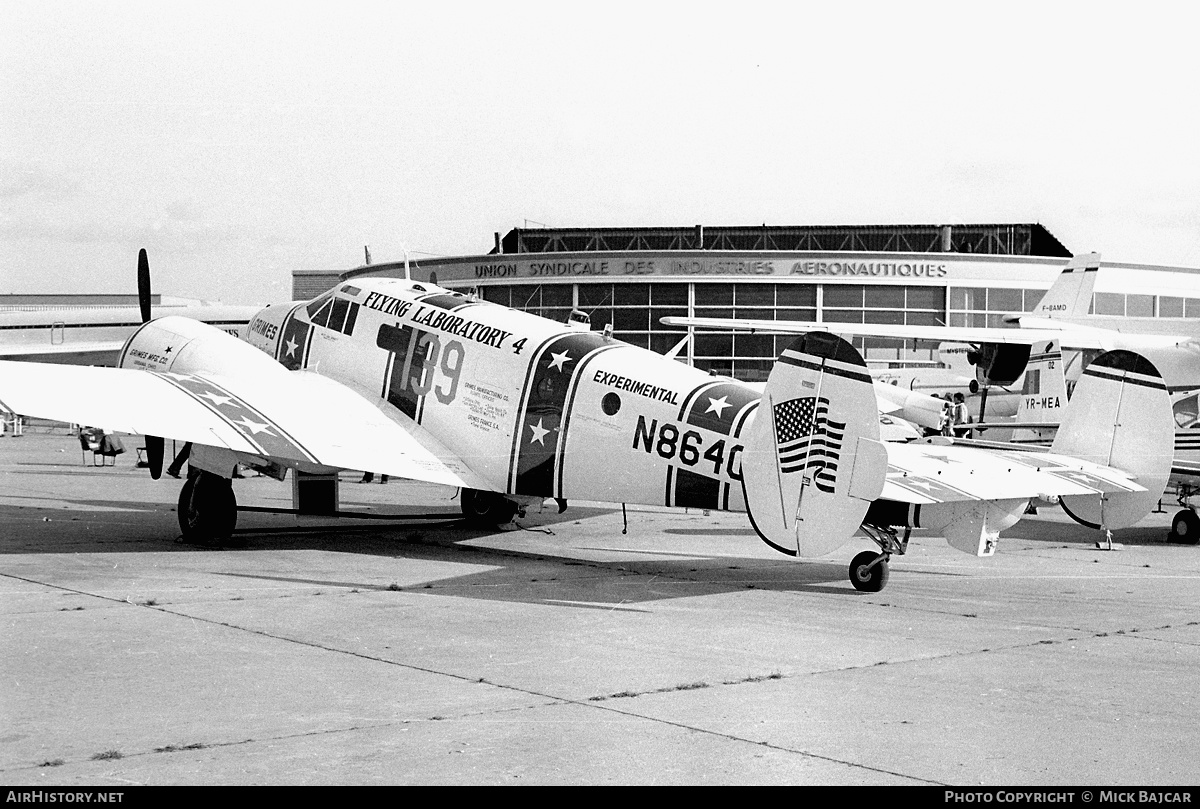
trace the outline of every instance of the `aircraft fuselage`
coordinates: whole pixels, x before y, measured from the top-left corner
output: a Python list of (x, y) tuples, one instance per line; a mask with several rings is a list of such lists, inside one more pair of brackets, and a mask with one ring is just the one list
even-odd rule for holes
[(393, 279), (364, 279), (338, 288), (310, 302), (269, 307), (251, 321), (247, 340), (291, 369), (317, 371), (379, 401), (394, 420), (415, 422), (487, 480), (495, 491), (518, 496), (580, 499), (739, 511), (746, 509), (741, 483), (742, 438), (760, 399), (758, 392), (736, 381), (714, 376), (610, 337), (423, 284)]

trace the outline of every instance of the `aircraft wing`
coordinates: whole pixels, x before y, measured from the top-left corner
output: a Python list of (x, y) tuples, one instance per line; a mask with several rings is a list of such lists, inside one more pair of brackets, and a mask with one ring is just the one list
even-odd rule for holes
[(265, 457), (290, 465), (308, 465), (367, 471), (453, 486), (486, 489), (492, 488), (464, 462), (412, 421), (396, 422), (365, 397), (332, 379), (308, 372), (271, 375), (271, 379), (250, 379), (205, 373), (165, 373), (127, 369), (0, 361), (0, 410), (131, 434), (160, 436)]
[(694, 327), (703, 329), (802, 334), (814, 331), (828, 332), (840, 335), (903, 338), (942, 342), (973, 343), (1004, 343), (1026, 345), (1057, 340), (1066, 347), (1081, 349), (1107, 349), (1113, 347), (1104, 343), (1104, 331), (1054, 323), (1053, 327), (1031, 328), (1017, 328), (933, 326), (792, 321), (668, 316), (660, 319), (663, 324), (671, 326)]
[(114, 340), (116, 341), (74, 342), (57, 345), (28, 345), (22, 344), (0, 345), (0, 357), (13, 358), (44, 355), (94, 353), (117, 353), (124, 347), (124, 340)]
[(881, 497), (885, 499), (922, 505), (934, 503), (974, 500), (1014, 500), (1053, 496), (1088, 495), (1099, 493), (1145, 491), (1130, 475), (1113, 468), (1054, 453), (1007, 451), (950, 444), (913, 442), (905, 444), (885, 443), (888, 455), (888, 469)]
[(125, 341), (106, 341), (84, 342), (76, 341), (59, 345), (27, 345), (23, 344), (9, 345), (0, 345), (0, 359), (31, 362), (66, 363), (89, 365), (110, 365), (115, 364)]

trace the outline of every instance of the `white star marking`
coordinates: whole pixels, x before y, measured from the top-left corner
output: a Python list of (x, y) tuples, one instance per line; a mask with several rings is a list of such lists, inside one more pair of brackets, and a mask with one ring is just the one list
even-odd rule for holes
[(724, 409), (731, 406), (727, 400), (728, 396), (723, 396), (716, 399), (709, 397), (709, 406), (705, 412), (705, 414), (715, 412), (717, 417), (721, 419)]
[(239, 424), (253, 435), (264, 433), (271, 436), (275, 435), (269, 431), (269, 425), (265, 423), (254, 422), (245, 416), (233, 423)]
[(285, 345), (287, 346), (287, 356), (294, 356), (296, 350), (298, 346), (293, 337), (289, 337), (289, 339)]
[(211, 391), (199, 395), (199, 398), (207, 399), (216, 407), (226, 404), (232, 401), (231, 397), (219, 395)]
[(551, 430), (543, 428), (543, 420), (539, 418), (537, 425), (530, 424), (529, 427), (533, 432), (530, 443), (535, 442), (543, 446), (545, 446), (544, 439)]
[(574, 361), (569, 356), (569, 352), (565, 351), (561, 353), (552, 353), (553, 360), (548, 367), (554, 368), (562, 373), (565, 363)]

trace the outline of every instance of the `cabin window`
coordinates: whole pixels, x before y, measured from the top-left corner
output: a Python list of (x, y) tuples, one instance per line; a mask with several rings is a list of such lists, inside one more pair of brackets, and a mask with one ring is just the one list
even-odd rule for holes
[(1154, 317), (1154, 296), (1146, 294), (1128, 294), (1126, 297), (1126, 316), (1131, 317)]

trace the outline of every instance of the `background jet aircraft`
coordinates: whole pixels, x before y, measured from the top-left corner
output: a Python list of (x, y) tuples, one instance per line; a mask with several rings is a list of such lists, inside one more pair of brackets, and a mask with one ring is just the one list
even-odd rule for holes
[[(1187, 394), (1200, 389), (1200, 336), (1193, 322), (1178, 323), (1161, 319), (1090, 315), (1089, 310), (1100, 264), (1100, 255), (1093, 253), (1073, 257), (1032, 313), (1010, 313), (1002, 319), (1011, 326), (998, 328), (901, 326), (736, 319), (666, 317), (663, 322), (670, 325), (780, 333), (804, 333), (816, 330), (851, 336), (879, 336), (968, 343), (974, 347), (969, 355), (982, 391), (978, 421), (983, 422), (1008, 414), (987, 412), (987, 392), (991, 386), (1012, 386), (1033, 362), (1047, 359), (1046, 349), (1033, 350), (1041, 344), (1052, 345), (1064, 352), (1059, 371), (1065, 374), (1068, 392), (1091, 356), (1117, 349), (1134, 351), (1150, 360), (1162, 375), (1169, 390), (1177, 396), (1174, 474), (1170, 481), (1181, 508), (1172, 523), (1171, 535), (1174, 540), (1191, 543), (1200, 542), (1200, 518), (1188, 501), (1200, 491), (1200, 420), (1188, 415), (1197, 409), (1187, 403), (1196, 397)], [(1028, 412), (1037, 390), (1026, 390), (1020, 402), (1025, 408), (1017, 415), (1020, 421), (1053, 424), (1057, 416), (1042, 406), (1040, 414)]]
[[(129, 335), (146, 320), (138, 306), (95, 308), (76, 307), (0, 312), (0, 359), (73, 364), (114, 366)], [(150, 307), (152, 316), (171, 314), (186, 316), (222, 329), (236, 336), (242, 336), (250, 319), (262, 307), (198, 303)], [(144, 249), (139, 256), (139, 262), (149, 273)]]
[[(304, 512), (335, 512), (339, 469), (363, 470), (460, 487), (463, 514), (480, 521), (506, 523), (521, 507), (550, 498), (746, 511), (763, 541), (791, 556), (828, 554), (863, 524), (881, 550), (855, 559), (849, 575), (858, 589), (877, 590), (886, 582), (888, 557), (904, 551), (909, 529), (925, 526), (941, 531), (955, 547), (981, 556), (993, 553), (999, 530), (1017, 520), (1031, 498), (1062, 497), (1076, 517), (1108, 530), (1131, 525), (1150, 509), (1144, 501), (1170, 464), (1169, 407), (1155, 397), (1166, 392), (1149, 363), (1122, 357), (1096, 372), (1105, 388), (1077, 394), (1078, 407), (1100, 426), (1042, 456), (879, 441), (878, 406), (864, 361), (849, 344), (828, 334), (807, 334), (781, 355), (763, 393), (611, 338), (411, 280), (375, 278), (343, 284), (311, 301), (269, 306), (251, 319), (246, 342), (189, 318), (170, 316), (146, 321), (127, 341), (114, 369), (0, 361), (0, 409), (146, 436), (152, 475), (161, 474), (163, 437), (193, 442), (188, 479), (180, 493), (178, 515), (185, 538), (202, 541), (229, 537), (237, 515), (231, 479), (238, 464), (292, 469), (296, 501)], [(1103, 402), (1137, 403), (1146, 421), (1104, 428)]]
[[(1002, 317), (1007, 327), (916, 326), (713, 318), (663, 317), (662, 322), (667, 325), (786, 334), (825, 331), (847, 336), (891, 337), (970, 344), (975, 347), (970, 356), (980, 386), (1009, 385), (1016, 381), (1027, 366), (1033, 345), (1055, 341), (1064, 352), (1087, 352), (1086, 356), (1119, 349), (1137, 352), (1151, 361), (1162, 374), (1172, 392), (1200, 390), (1200, 334), (1193, 323), (1173, 323), (1157, 318), (1108, 317), (1088, 314), (1100, 261), (1100, 254), (1092, 253), (1073, 257), (1032, 313), (1013, 312)], [(1085, 363), (1077, 364), (1077, 372)]]

